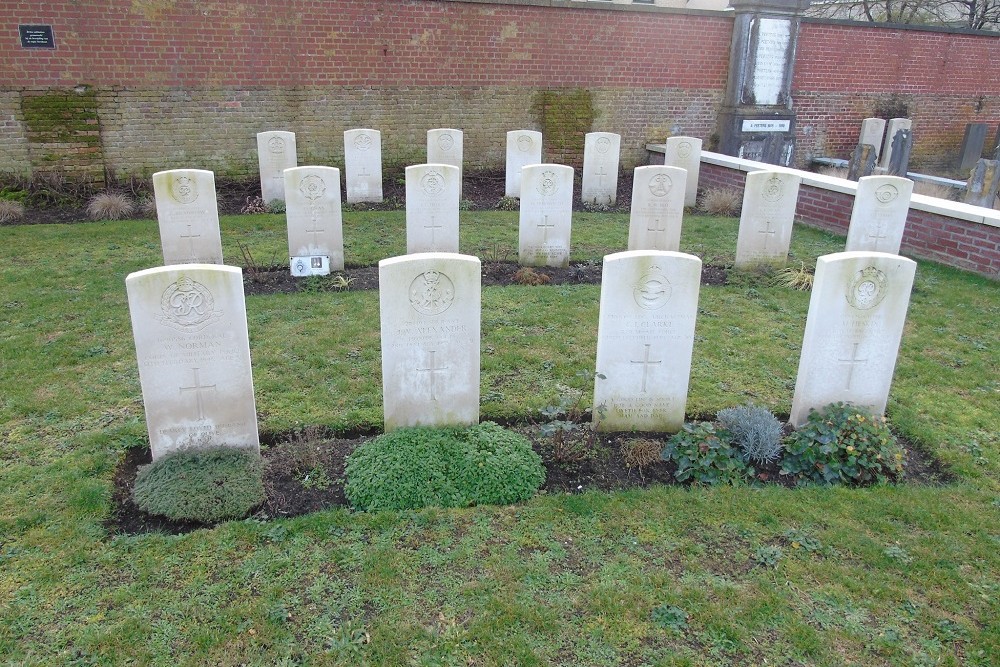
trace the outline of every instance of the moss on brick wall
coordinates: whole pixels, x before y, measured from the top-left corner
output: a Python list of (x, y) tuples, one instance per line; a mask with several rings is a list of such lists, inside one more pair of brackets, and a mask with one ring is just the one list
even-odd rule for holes
[(26, 92), (21, 95), (21, 109), (32, 166), (35, 171), (54, 171), (70, 174), (76, 179), (101, 184), (104, 180), (104, 162), (96, 93), (90, 89), (81, 92), (60, 90), (41, 93)]
[(582, 165), (585, 133), (590, 132), (596, 115), (592, 94), (589, 90), (578, 88), (566, 90), (541, 90), (536, 93), (533, 105), (533, 109), (543, 133), (548, 161), (576, 166)]

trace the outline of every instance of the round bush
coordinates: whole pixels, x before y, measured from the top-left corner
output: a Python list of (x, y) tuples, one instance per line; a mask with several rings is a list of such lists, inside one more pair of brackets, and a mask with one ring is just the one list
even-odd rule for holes
[(414, 509), (427, 506), (460, 507), (481, 504), (509, 504), (530, 498), (543, 482), (545, 475), (541, 459), (532, 449), (528, 440), (493, 423), (488, 422), (467, 428), (432, 428), (422, 427), (398, 429), (364, 443), (347, 458), (345, 492), (353, 507), (366, 510), (395, 509)]
[(162, 516), (175, 520), (190, 520), (208, 523), (244, 517), (265, 499), (261, 458), (254, 452), (232, 447), (216, 447), (196, 450), (183, 450), (171, 453), (150, 464), (139, 468), (132, 495), (138, 507), (148, 513)]
[(791, 435), (786, 445), (786, 452), (782, 461), (781, 474), (792, 475), (801, 480), (830, 484), (844, 483), (858, 485), (882, 482), (903, 477), (904, 453), (889, 429), (883, 417), (873, 416), (866, 410), (844, 403), (833, 403), (819, 411), (811, 410), (805, 424)]
[(724, 430), (716, 430), (712, 424), (707, 422), (693, 423), (685, 423), (680, 431), (670, 438), (661, 454), (662, 460), (675, 462), (678, 468), (674, 475), (678, 482), (691, 482), (711, 485), (718, 484), (735, 484), (745, 480), (752, 471), (743, 461), (738, 451), (730, 443), (732, 437), (730, 433)]

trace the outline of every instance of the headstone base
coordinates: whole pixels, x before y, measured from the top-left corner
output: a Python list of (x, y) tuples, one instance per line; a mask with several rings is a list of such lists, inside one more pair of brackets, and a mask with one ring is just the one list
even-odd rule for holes
[(721, 136), (719, 150), (724, 154), (765, 163), (788, 167), (792, 165), (795, 139), (795, 114), (786, 110), (778, 111), (739, 109), (723, 111), (720, 115)]

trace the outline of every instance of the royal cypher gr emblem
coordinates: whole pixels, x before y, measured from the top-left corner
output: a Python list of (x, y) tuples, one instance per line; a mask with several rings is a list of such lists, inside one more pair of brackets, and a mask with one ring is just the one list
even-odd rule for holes
[(160, 323), (176, 330), (190, 333), (200, 331), (222, 316), (221, 312), (215, 309), (214, 298), (211, 292), (202, 284), (186, 277), (182, 277), (166, 289), (161, 298), (161, 315), (156, 317)]
[(847, 300), (852, 306), (860, 310), (869, 310), (879, 305), (886, 295), (887, 278), (884, 273), (870, 265), (856, 274), (847, 291)]

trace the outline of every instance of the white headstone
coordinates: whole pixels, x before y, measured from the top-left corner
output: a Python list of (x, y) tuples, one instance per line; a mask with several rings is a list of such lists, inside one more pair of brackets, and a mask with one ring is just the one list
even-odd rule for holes
[(425, 164), (406, 167), (405, 171), (406, 187), (406, 215), (407, 253), (436, 252), (458, 253), (459, 246), (460, 170), (456, 167), (444, 164)]
[(598, 336), (594, 404), (595, 427), (601, 431), (648, 431), (677, 432), (683, 424), (689, 380), (700, 283), (701, 259), (689, 254), (660, 251), (631, 251), (605, 256), (603, 266)]
[(702, 139), (686, 136), (668, 137), (665, 146), (664, 165), (676, 167), (687, 170), (685, 206), (695, 206), (697, 201), (698, 182), (700, 171), (700, 158), (702, 147)]
[(463, 170), (463, 146), (464, 136), (462, 130), (445, 128), (428, 130), (427, 135), (427, 163), (452, 165), (458, 168), (459, 180), (459, 193), (461, 193)]
[(257, 146), (262, 198), (265, 204), (278, 200), (284, 201), (284, 180), (283, 173), (285, 169), (297, 167), (297, 159), (295, 134), (287, 131), (268, 131), (257, 134)]
[(331, 270), (344, 270), (344, 260), (340, 180), (340, 172), (337, 168), (317, 166), (306, 166), (284, 170), (287, 229), (291, 270), (293, 275), (300, 276), (329, 274)]
[(776, 264), (785, 263), (789, 249), (801, 177), (787, 171), (766, 170), (748, 173), (745, 185), (735, 261), (735, 266), (740, 267), (763, 263)]
[(615, 205), (617, 198), (618, 173), (620, 150), (620, 135), (606, 132), (592, 132), (585, 135), (584, 157), (581, 190), (581, 199), (583, 203), (602, 205)]
[(386, 431), (409, 426), (456, 426), (477, 424), (479, 420), (480, 362), (481, 265), (477, 257), (447, 253), (423, 253), (381, 260), (379, 264), (379, 288), (381, 327), (384, 427)]
[(752, 21), (756, 23), (756, 41), (750, 85), (755, 104), (770, 106), (779, 104), (788, 74), (789, 62), (789, 45), (795, 30), (795, 24), (787, 18), (777, 18), (753, 17)]
[(859, 179), (846, 242), (845, 251), (871, 251), (898, 254), (900, 247), (909, 210), (910, 199), (914, 183), (909, 179), (892, 176), (867, 176)]
[(217, 201), (215, 188), (214, 173), (207, 170), (179, 169), (154, 173), (152, 177), (157, 216), (165, 265), (190, 263), (223, 264), (223, 259)]
[(233, 446), (259, 451), (259, 445), (241, 268), (227, 266), (192, 264), (148, 269), (131, 274), (125, 279), (151, 451), (154, 460), (173, 450), (214, 446)]
[(356, 129), (344, 131), (346, 194), (348, 203), (373, 202), (383, 202), (381, 142), (381, 134), (378, 130), (368, 129)]
[(509, 197), (520, 197), (521, 167), (542, 163), (542, 132), (527, 130), (507, 131), (505, 195)]
[(678, 251), (683, 219), (687, 172), (683, 169), (665, 166), (641, 166), (634, 170), (628, 245), (628, 250), (649, 250)]
[(845, 252), (818, 257), (790, 417), (793, 426), (801, 426), (807, 419), (810, 409), (820, 409), (831, 403), (843, 401), (867, 409), (876, 416), (884, 413), (907, 311), (916, 265), (914, 261), (896, 255), (876, 252)]
[(544, 266), (567, 267), (569, 263), (573, 196), (573, 181), (574, 171), (572, 167), (552, 164), (540, 164), (522, 168), (519, 228), (519, 264), (527, 266)]
[(908, 130), (912, 129), (912, 120), (907, 118), (893, 118), (886, 124), (884, 141), (879, 160), (879, 166), (885, 168), (889, 168), (892, 151), (892, 143), (896, 133), (900, 130)]
[(872, 145), (875, 149), (876, 160), (881, 152), (883, 143), (883, 139), (886, 123), (885, 119), (877, 118), (867, 118), (862, 121), (860, 134), (858, 143), (864, 145)]

